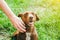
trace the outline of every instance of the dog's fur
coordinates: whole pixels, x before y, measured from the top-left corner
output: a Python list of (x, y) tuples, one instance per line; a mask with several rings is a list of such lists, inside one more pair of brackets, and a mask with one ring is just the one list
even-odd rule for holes
[(27, 11), (27, 12), (22, 13), (24, 14), (18, 14), (18, 17), (21, 17), (22, 21), (25, 23), (26, 31), (27, 32), (22, 33), (17, 30), (14, 34), (13, 39), (14, 40), (38, 40), (38, 37), (37, 32), (34, 26), (34, 22), (39, 20), (38, 16), (33, 12)]

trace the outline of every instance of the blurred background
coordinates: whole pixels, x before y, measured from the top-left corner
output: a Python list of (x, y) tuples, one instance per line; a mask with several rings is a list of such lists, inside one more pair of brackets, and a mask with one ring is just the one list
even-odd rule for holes
[[(19, 13), (27, 11), (31, 11), (36, 12), (37, 15), (39, 16), (40, 20), (35, 23), (36, 28), (38, 33), (38, 39), (41, 40), (60, 40), (60, 0), (4, 0), (6, 1), (8, 5), (15, 14), (17, 16)], [(11, 22), (1, 9), (0, 10), (0, 40), (11, 40), (11, 36), (13, 35), (14, 31), (16, 31), (16, 30), (13, 26)]]

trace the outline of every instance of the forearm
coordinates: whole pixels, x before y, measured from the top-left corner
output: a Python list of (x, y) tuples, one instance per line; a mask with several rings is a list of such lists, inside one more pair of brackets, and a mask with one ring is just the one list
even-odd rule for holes
[(24, 24), (19, 18), (14, 15), (14, 14), (8, 6), (4, 0), (0, 0), (0, 6), (7, 16), (8, 16), (15, 28), (21, 32), (25, 32), (27, 31), (23, 28), (25, 28), (23, 24)]
[(13, 13), (6, 3), (5, 1), (0, 1), (0, 5), (2, 9), (5, 13), (10, 19), (13, 17), (15, 17), (14, 13)]

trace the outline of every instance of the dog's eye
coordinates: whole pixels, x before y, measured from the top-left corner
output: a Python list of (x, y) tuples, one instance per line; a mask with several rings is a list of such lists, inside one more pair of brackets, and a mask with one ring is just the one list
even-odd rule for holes
[(28, 13), (26, 13), (25, 12), (24, 17), (27, 17), (28, 15)]
[(28, 14), (28, 12), (24, 13), (27, 14)]
[(33, 11), (32, 14), (33, 15), (34, 15)]

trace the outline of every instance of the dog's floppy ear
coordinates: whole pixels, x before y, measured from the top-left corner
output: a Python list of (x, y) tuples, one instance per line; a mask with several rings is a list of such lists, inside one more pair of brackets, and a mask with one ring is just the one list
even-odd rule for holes
[(18, 17), (22, 17), (23, 14), (18, 14)]
[(36, 21), (39, 21), (39, 18), (36, 13)]

